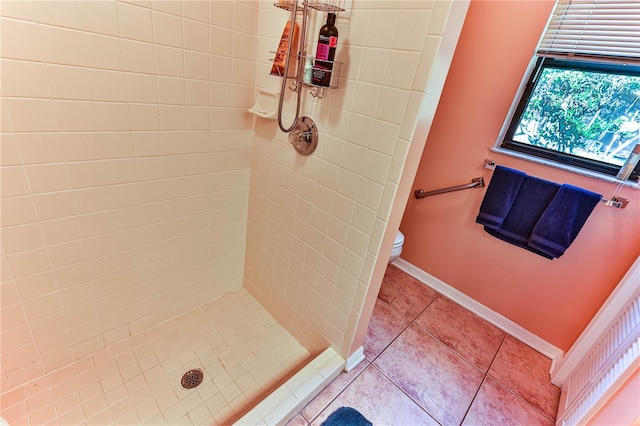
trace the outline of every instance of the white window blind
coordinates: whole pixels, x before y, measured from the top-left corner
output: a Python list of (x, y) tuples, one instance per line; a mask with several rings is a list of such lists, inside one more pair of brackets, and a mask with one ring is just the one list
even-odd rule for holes
[(640, 64), (640, 1), (636, 0), (558, 0), (545, 32), (539, 44), (538, 51), (538, 56), (567, 58), (578, 57), (610, 62), (633, 63)]

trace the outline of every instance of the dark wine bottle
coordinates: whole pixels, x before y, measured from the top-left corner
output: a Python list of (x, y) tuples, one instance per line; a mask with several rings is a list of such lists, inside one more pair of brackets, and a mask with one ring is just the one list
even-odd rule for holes
[(329, 87), (331, 82), (331, 77), (338, 38), (338, 29), (335, 27), (336, 13), (328, 13), (326, 24), (321, 27), (318, 38), (316, 54), (316, 60), (313, 68), (312, 79), (312, 84), (324, 87)]

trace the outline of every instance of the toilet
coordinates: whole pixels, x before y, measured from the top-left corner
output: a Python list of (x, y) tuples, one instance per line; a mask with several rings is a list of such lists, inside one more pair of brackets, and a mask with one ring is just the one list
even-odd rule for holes
[(404, 235), (398, 230), (395, 238), (390, 257), (388, 263), (391, 263), (395, 261), (400, 255), (401, 254), (404, 241)]

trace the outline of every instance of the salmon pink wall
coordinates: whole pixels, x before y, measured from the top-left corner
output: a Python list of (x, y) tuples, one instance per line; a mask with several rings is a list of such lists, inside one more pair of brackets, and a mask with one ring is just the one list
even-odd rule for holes
[[(490, 236), (474, 221), (486, 188), (444, 194), (419, 200), (409, 199), (400, 229), (406, 236), (402, 258), (564, 350), (569, 348), (640, 252), (640, 191), (626, 187), (620, 195), (632, 201), (625, 210), (598, 205), (573, 244), (562, 257), (551, 261)], [(492, 172), (482, 166), (486, 158), (541, 178), (576, 185), (608, 196), (614, 191), (616, 184), (488, 151), (493, 146), (554, 3), (550, 0), (530, 1), (494, 1), (472, 0), (453, 61), (414, 183), (414, 188), (433, 189), (470, 182), (473, 177), (483, 176), (488, 183)]]

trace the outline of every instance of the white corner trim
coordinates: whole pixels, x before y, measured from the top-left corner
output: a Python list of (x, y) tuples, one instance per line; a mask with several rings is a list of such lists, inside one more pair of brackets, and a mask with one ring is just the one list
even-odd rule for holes
[(442, 281), (399, 257), (393, 264), (426, 285), (454, 301), (463, 307), (544, 355), (552, 360), (550, 373), (554, 371), (557, 362), (561, 360), (564, 352), (559, 348), (551, 344), (512, 321)]
[(361, 362), (365, 360), (365, 354), (364, 356), (363, 346), (361, 346), (347, 359), (345, 369), (346, 372), (349, 372)]
[(559, 364), (557, 369), (552, 374), (552, 382), (558, 386), (562, 386), (567, 379), (584, 359), (591, 349), (598, 341), (634, 296), (640, 289), (640, 258), (637, 258), (603, 305), (573, 345)]

